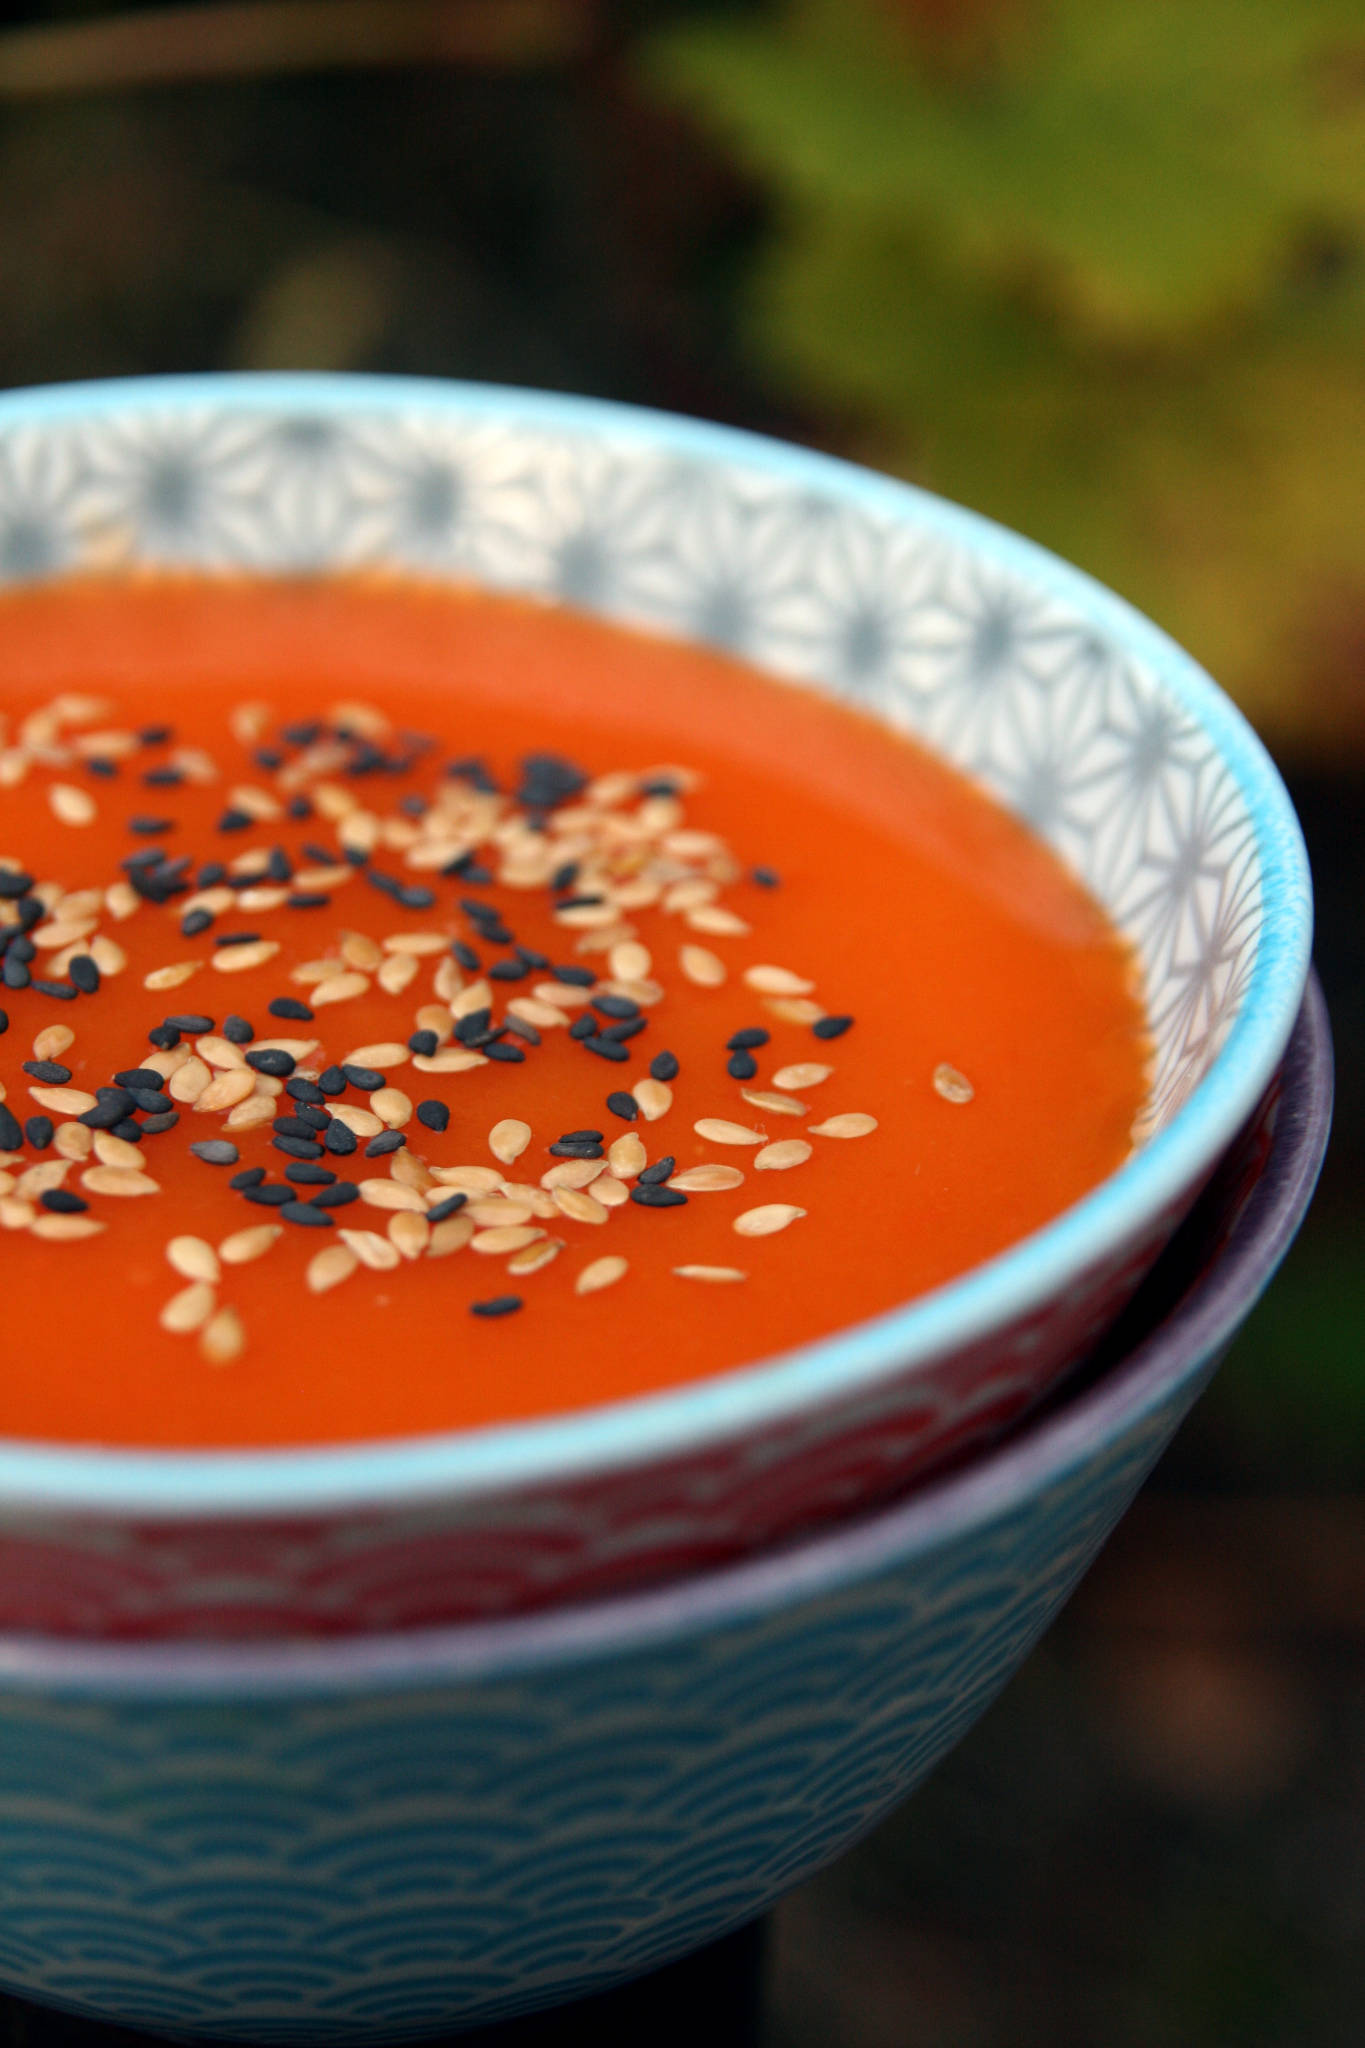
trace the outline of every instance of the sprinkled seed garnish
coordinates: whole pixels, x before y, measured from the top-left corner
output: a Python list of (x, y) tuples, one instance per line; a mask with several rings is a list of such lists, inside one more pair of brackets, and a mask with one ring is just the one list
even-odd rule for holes
[(819, 1003), (807, 997), (767, 997), (763, 1000), (769, 1013), (783, 1022), (812, 1027), (824, 1018), (825, 1012)]
[(784, 1230), (793, 1222), (806, 1216), (807, 1210), (793, 1205), (776, 1203), (763, 1205), (743, 1212), (733, 1220), (732, 1226), (736, 1233), (744, 1236), (759, 1237), (778, 1233)]
[(743, 979), (746, 985), (760, 994), (784, 997), (808, 996), (814, 989), (814, 982), (786, 968), (768, 964), (758, 964), (744, 970)]
[(609, 1209), (584, 1190), (570, 1186), (560, 1186), (553, 1188), (554, 1199), (561, 1212), (572, 1220), (591, 1225), (602, 1225), (608, 1220)]
[(539, 1225), (523, 1224), (519, 1225), (496, 1225), (476, 1230), (470, 1241), (470, 1250), (476, 1253), (493, 1256), (514, 1253), (537, 1241), (544, 1233)]
[(813, 1149), (805, 1139), (789, 1139), (774, 1142), (765, 1146), (756, 1154), (753, 1162), (756, 1170), (767, 1171), (778, 1171), (787, 1170), (802, 1164), (812, 1156)]
[(161, 1192), (160, 1184), (144, 1173), (122, 1168), (100, 1165), (85, 1170), (81, 1177), (81, 1185), (91, 1193), (124, 1198), (153, 1195)]
[(672, 1106), (673, 1094), (668, 1084), (651, 1076), (647, 1076), (633, 1084), (631, 1090), (641, 1115), (650, 1123), (663, 1117)]
[(489, 1134), (488, 1143), (492, 1155), (504, 1164), (512, 1164), (525, 1152), (532, 1139), (532, 1128), (520, 1119), (506, 1118), (495, 1124)]
[(679, 949), (679, 964), (686, 979), (700, 987), (719, 987), (727, 980), (727, 969), (718, 956), (703, 947), (692, 945), (685, 945)]
[(746, 921), (733, 912), (717, 904), (704, 904), (689, 909), (684, 913), (685, 921), (690, 928), (710, 935), (721, 936), (747, 936), (752, 928)]
[(524, 1305), (521, 1297), (516, 1295), (504, 1295), (470, 1303), (470, 1313), (482, 1318), (499, 1318), (519, 1311)]
[(780, 1068), (773, 1078), (776, 1088), (780, 1090), (804, 1090), (818, 1085), (829, 1077), (834, 1071), (833, 1067), (813, 1062), (799, 1062)]
[[(376, 1271), (392, 1270), (400, 1264), (401, 1254), (389, 1238), (372, 1231), (356, 1229), (341, 1229), (338, 1234), (341, 1240), (368, 1269)], [(451, 1219), (457, 1224), (460, 1219)]]
[(343, 1071), (352, 1066), (381, 1070), (405, 1064), (410, 1059), (410, 1051), (407, 1046), (396, 1041), (383, 1041), (362, 1046), (346, 1054), (342, 1062)]
[(607, 1150), (607, 1158), (613, 1175), (619, 1180), (630, 1180), (647, 1164), (647, 1154), (641, 1138), (635, 1132), (631, 1131), (614, 1140)]
[(542, 1237), (536, 1242), (528, 1245), (510, 1257), (506, 1269), (510, 1276), (520, 1277), (530, 1275), (553, 1261), (564, 1247), (564, 1240)]
[(475, 1226), (463, 1216), (450, 1216), (432, 1225), (426, 1253), (427, 1258), (438, 1258), (450, 1255), (467, 1245), (473, 1234)]
[(692, 1264), (674, 1267), (672, 1272), (679, 1277), (709, 1284), (719, 1284), (744, 1281), (748, 1276), (743, 1270), (724, 1266)]
[(540, 1177), (540, 1186), (552, 1192), (560, 1188), (584, 1188), (596, 1181), (607, 1169), (606, 1157), (592, 1157), (562, 1161), (549, 1169)]
[(306, 1284), (312, 1293), (322, 1294), (341, 1284), (357, 1270), (359, 1261), (353, 1250), (345, 1243), (333, 1243), (314, 1255), (306, 1270)]
[(420, 1257), (428, 1246), (431, 1234), (431, 1226), (426, 1216), (400, 1211), (391, 1217), (387, 1229), (389, 1237), (403, 1257), (411, 1261)]
[(500, 1195), (488, 1195), (468, 1202), (467, 1213), (476, 1224), (482, 1226), (512, 1225), (528, 1221), (532, 1213), (530, 1207)]
[(237, 1070), (228, 1069), (218, 1072), (192, 1099), (193, 1107), (200, 1113), (209, 1113), (231, 1109), (251, 1097), (256, 1092), (256, 1083), (252, 1072), (244, 1066)]
[(405, 1210), (422, 1211), (424, 1205), (418, 1192), (393, 1179), (370, 1178), (359, 1182), (360, 1200), (369, 1206), (388, 1211)]
[(807, 1127), (813, 1134), (836, 1139), (851, 1139), (869, 1134), (878, 1127), (878, 1120), (873, 1116), (863, 1113), (843, 1113), (828, 1118), (820, 1124)]
[(216, 1296), (213, 1286), (202, 1280), (198, 1280), (173, 1295), (164, 1305), (158, 1317), (162, 1328), (173, 1334), (189, 1334), (201, 1328), (215, 1312)]
[(199, 971), (200, 961), (181, 961), (150, 971), (144, 978), (144, 987), (153, 991), (166, 991), (181, 985)]
[(44, 1027), (38, 1032), (33, 1043), (34, 1057), (39, 1060), (55, 1060), (75, 1042), (75, 1032), (65, 1025), (55, 1024)]
[(259, 1224), (233, 1233), (221, 1241), (217, 1249), (220, 1260), (227, 1264), (238, 1265), (250, 1263), (267, 1253), (282, 1234), (281, 1226), (270, 1224)]
[(575, 1280), (575, 1294), (584, 1295), (600, 1291), (615, 1284), (624, 1276), (628, 1269), (628, 1259), (618, 1255), (608, 1255), (595, 1260), (580, 1271)]
[(610, 1173), (605, 1173), (592, 1183), (592, 1194), (594, 1199), (607, 1208), (620, 1207), (627, 1203), (630, 1198), (630, 1191), (627, 1185)]
[(96, 1098), (86, 1091), (69, 1087), (32, 1086), (28, 1091), (31, 1098), (41, 1107), (61, 1116), (78, 1117), (89, 1112), (96, 1106)]
[(229, 1306), (217, 1309), (200, 1332), (199, 1346), (201, 1354), (207, 1362), (218, 1365), (229, 1363), (241, 1354), (245, 1344), (245, 1331), (236, 1310)]
[(171, 1239), (165, 1247), (167, 1260), (175, 1271), (188, 1280), (216, 1284), (220, 1276), (220, 1262), (217, 1252), (206, 1240), (192, 1235), (182, 1235)]
[[(686, 1193), (717, 1192), (735, 1188), (743, 1183), (745, 1174), (737, 1168), (725, 1165), (709, 1163), (691, 1167), (673, 1175), (670, 1184)], [(760, 1163), (763, 1156), (760, 1152), (755, 1163)]]
[(960, 1071), (948, 1063), (942, 1062), (934, 1069), (933, 1085), (937, 1093), (946, 1101), (960, 1105), (972, 1101), (975, 1091), (973, 1085)]
[(780, 1092), (765, 1090), (751, 1090), (746, 1088), (741, 1090), (742, 1097), (748, 1103), (772, 1114), (798, 1116), (807, 1113), (808, 1105), (795, 1097)]
[(823, 1040), (830, 1040), (841, 1036), (852, 1026), (854, 1019), (847, 1015), (826, 1015), (812, 1021), (812, 1029), (815, 1036)]
[(366, 975), (356, 972), (332, 972), (312, 987), (310, 1005), (315, 1009), (352, 1000), (366, 993), (371, 985)]
[[(402, 1129), (411, 1121), (414, 1113), (414, 1106), (411, 1100), (402, 1090), (388, 1087), (375, 1091), (370, 1097), (372, 1111), (392, 1130)], [(422, 1104), (417, 1113), (421, 1115), (421, 1107), (430, 1111), (432, 1104)], [(443, 1129), (445, 1124), (437, 1123), (432, 1128)], [(428, 1117), (422, 1119), (424, 1123), (431, 1121)], [(445, 1105), (435, 1105), (441, 1109)]]
[(706, 1142), (730, 1145), (759, 1146), (765, 1142), (764, 1134), (751, 1128), (721, 1118), (703, 1118), (696, 1121), (693, 1126), (694, 1132)]
[(109, 1168), (140, 1170), (144, 1162), (139, 1146), (117, 1136), (111, 1131), (100, 1130), (93, 1134), (93, 1151), (101, 1164)]
[(64, 783), (53, 783), (48, 791), (50, 807), (58, 821), (69, 826), (87, 826), (93, 823), (97, 815), (97, 807), (88, 792), (78, 786)]

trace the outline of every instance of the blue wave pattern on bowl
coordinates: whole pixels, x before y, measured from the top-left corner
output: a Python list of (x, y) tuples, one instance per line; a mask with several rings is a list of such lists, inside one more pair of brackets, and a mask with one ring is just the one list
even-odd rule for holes
[(1313, 988), (1285, 1070), (1267, 1165), (1264, 1118), (1230, 1157), (1205, 1205), (1195, 1276), (1175, 1305), (1087, 1391), (1012, 1444), (908, 1504), (778, 1556), (665, 1591), (536, 1619), (303, 1648), (107, 1649), (0, 1636), (0, 1980), (34, 1998), (154, 2030), (222, 2040), (399, 2042), (549, 2004), (645, 1970), (740, 1924), (868, 1829), (961, 1737), (1043, 1632), (1130, 1501), (1291, 1242), (1315, 1186), (1330, 1121), (1331, 1049), (1321, 997)]
[(365, 380), (310, 381), (233, 379), (216, 401), (194, 402), (215, 380), (166, 387), (96, 386), (93, 393), (25, 394), (0, 421), (0, 576), (24, 581), (73, 569), (149, 564), (294, 572), (389, 564), (574, 603), (591, 611), (717, 645), (857, 702), (981, 780), (1067, 859), (1137, 947), (1157, 1054), (1142, 1134), (1161, 1130), (1210, 1068), (1245, 997), (1257, 957), (1263, 890), (1256, 824), (1236, 775), (1209, 735), (1125, 646), (1135, 619), (1122, 606), (1112, 634), (1040, 568), (1049, 557), (922, 495), (872, 480), (769, 443), (607, 406), (476, 391), (378, 385), (368, 410)]
[(334, 1699), (86, 1700), (10, 1693), (0, 1701), (0, 1979), (25, 1994), (129, 2024), (233, 2039), (318, 2040), (371, 2036), (388, 2041), (549, 2003), (662, 1962), (743, 1921), (848, 1843), (907, 1792), (978, 1715), (1065, 1599), (1213, 1366), (1210, 1358), (1092, 1463), (950, 1544), (831, 1595), (712, 1633), (466, 1683), (391, 1687)]

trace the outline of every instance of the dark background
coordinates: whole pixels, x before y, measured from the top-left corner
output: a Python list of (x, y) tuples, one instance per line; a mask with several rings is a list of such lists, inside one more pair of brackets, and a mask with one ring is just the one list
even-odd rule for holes
[[(0, 385), (152, 371), (289, 366), (448, 374), (612, 395), (774, 431), (901, 472), (1004, 518), (1095, 570), (1178, 634), (1241, 701), (1274, 749), (1302, 813), (1318, 887), (1318, 960), (1339, 1039), (1339, 1126), (1316, 1207), (1293, 1255), (1193, 1420), (1047, 1644), (938, 1776), (868, 1843), (780, 1906), (770, 1925), (652, 1986), (493, 2036), (503, 2048), (621, 2039), (816, 2048), (1346, 2047), (1365, 2026), (1365, 1268), (1361, 1255), (1365, 969), (1359, 883), (1365, 751), (1365, 24), (1336, 0), (736, 0), (716, 6), (628, 0), (283, 0), (151, 10), (53, 1), (0, 9)], [(36, 2047), (120, 2037), (0, 2001), (0, 2032)]]

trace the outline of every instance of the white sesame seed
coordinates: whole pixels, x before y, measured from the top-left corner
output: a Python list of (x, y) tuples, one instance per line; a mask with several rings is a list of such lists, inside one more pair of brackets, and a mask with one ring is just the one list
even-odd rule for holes
[(643, 1117), (649, 1122), (660, 1120), (673, 1105), (673, 1093), (669, 1085), (650, 1076), (646, 1076), (632, 1083), (630, 1090)]
[(306, 1270), (306, 1282), (311, 1292), (318, 1294), (324, 1293), (341, 1284), (357, 1270), (359, 1262), (354, 1252), (343, 1243), (329, 1244), (311, 1259)]
[(809, 995), (815, 985), (811, 980), (783, 967), (769, 964), (757, 964), (746, 969), (742, 977), (747, 986), (759, 993), (781, 997), (796, 997)]
[(217, 1365), (228, 1364), (241, 1354), (245, 1345), (245, 1330), (235, 1309), (228, 1305), (217, 1310), (202, 1328), (199, 1341), (200, 1352), (207, 1362)]
[(520, 1119), (506, 1118), (495, 1124), (489, 1134), (488, 1140), (489, 1148), (495, 1158), (505, 1164), (512, 1164), (525, 1152), (532, 1139), (531, 1126)]
[(600, 1291), (615, 1284), (624, 1276), (628, 1269), (628, 1259), (618, 1255), (608, 1255), (593, 1261), (577, 1275), (574, 1285), (576, 1294), (584, 1295)]
[(202, 1280), (197, 1280), (174, 1295), (163, 1305), (159, 1318), (161, 1327), (172, 1334), (188, 1334), (200, 1329), (214, 1312), (216, 1305), (216, 1296), (213, 1286)]
[(676, 1267), (672, 1269), (676, 1276), (704, 1283), (717, 1284), (739, 1282), (748, 1278), (743, 1270), (730, 1267), (699, 1264), (691, 1264)]
[(808, 1105), (795, 1097), (775, 1091), (744, 1088), (740, 1092), (747, 1103), (773, 1114), (797, 1116), (807, 1113)]
[(707, 1142), (730, 1145), (758, 1146), (766, 1142), (764, 1133), (725, 1119), (707, 1117), (699, 1119), (693, 1125), (694, 1132)]
[(787, 1139), (768, 1144), (754, 1157), (755, 1170), (768, 1171), (788, 1170), (802, 1164), (812, 1156), (813, 1149), (805, 1139)]
[(830, 1117), (817, 1125), (807, 1126), (812, 1134), (835, 1139), (854, 1139), (869, 1134), (878, 1128), (878, 1120), (873, 1116), (863, 1113), (842, 1113)]
[[(212, 956), (212, 967), (220, 973), (235, 975), (246, 972), (265, 964), (280, 951), (279, 941), (261, 939), (250, 943), (217, 949)], [(232, 1314), (230, 1310), (222, 1314)]]
[(773, 1076), (775, 1087), (781, 1090), (798, 1091), (811, 1088), (828, 1079), (834, 1070), (832, 1066), (816, 1062), (799, 1062), (782, 1068)]
[(709, 1163), (688, 1168), (672, 1176), (669, 1184), (686, 1193), (723, 1191), (735, 1188), (743, 1183), (745, 1176), (740, 1169), (726, 1165)]
[(251, 1263), (268, 1252), (282, 1234), (282, 1225), (261, 1224), (247, 1227), (226, 1237), (217, 1247), (219, 1257), (224, 1263), (235, 1265)]
[(743, 1212), (734, 1219), (732, 1227), (740, 1235), (754, 1237), (765, 1236), (783, 1231), (793, 1222), (805, 1216), (807, 1211), (795, 1205), (777, 1203), (762, 1205)]
[(149, 972), (144, 976), (143, 987), (149, 990), (160, 992), (168, 991), (182, 985), (197, 972), (202, 963), (195, 961), (171, 963)]
[(87, 826), (93, 823), (97, 815), (97, 808), (89, 792), (75, 785), (54, 782), (49, 789), (49, 804), (54, 816), (62, 823), (69, 826)]
[(686, 979), (698, 986), (709, 987), (720, 987), (727, 980), (727, 968), (717, 955), (705, 948), (693, 945), (684, 945), (679, 950), (679, 964)]
[(216, 1284), (220, 1276), (220, 1263), (216, 1251), (206, 1240), (192, 1235), (181, 1235), (170, 1239), (165, 1248), (166, 1257), (173, 1269), (187, 1280)]
[(341, 1228), (338, 1234), (341, 1240), (368, 1269), (378, 1271), (392, 1270), (400, 1264), (401, 1255), (396, 1247), (387, 1237), (372, 1231), (348, 1228)]
[(972, 1101), (975, 1091), (973, 1085), (960, 1071), (944, 1061), (935, 1068), (933, 1076), (933, 1086), (942, 1099), (954, 1104), (960, 1105)]

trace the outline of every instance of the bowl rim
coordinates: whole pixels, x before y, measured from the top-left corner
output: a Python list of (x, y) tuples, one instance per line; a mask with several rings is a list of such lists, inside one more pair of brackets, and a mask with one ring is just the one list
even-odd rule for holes
[(315, 1696), (497, 1680), (551, 1666), (592, 1662), (751, 1623), (901, 1567), (1007, 1515), (1086, 1465), (1215, 1361), (1268, 1285), (1297, 1234), (1317, 1183), (1331, 1128), (1334, 1078), (1330, 1022), (1320, 986), (1312, 975), (1283, 1068), (1280, 1100), (1269, 1156), (1226, 1241), (1168, 1312), (1091, 1386), (982, 1456), (885, 1509), (761, 1555), (660, 1587), (524, 1616), (314, 1641), (105, 1643), (0, 1633), (0, 1689), (151, 1698)]
[(923, 490), (845, 461), (746, 431), (613, 401), (450, 380), (308, 372), (269, 372), (138, 378), (47, 386), (0, 395), (0, 432), (101, 416), (171, 415), (196, 410), (336, 416), (428, 413), (556, 430), (761, 473), (975, 548), (993, 563), (1061, 600), (1146, 668), (1211, 739), (1239, 785), (1255, 830), (1261, 883), (1260, 944), (1245, 999), (1214, 1065), (1166, 1127), (1088, 1195), (993, 1258), (911, 1302), (797, 1348), (676, 1388), (526, 1422), (333, 1445), (233, 1450), (115, 1450), (0, 1438), (0, 1505), (6, 1509), (190, 1522), (304, 1515), (523, 1492), (693, 1456), (851, 1397), (1030, 1314), (1126, 1238), (1138, 1235), (1209, 1169), (1252, 1111), (1284, 1052), (1307, 982), (1312, 928), (1311, 882), (1301, 830), (1277, 770), (1248, 722), (1200, 666), (1158, 627), (1087, 574), (1000, 524)]

